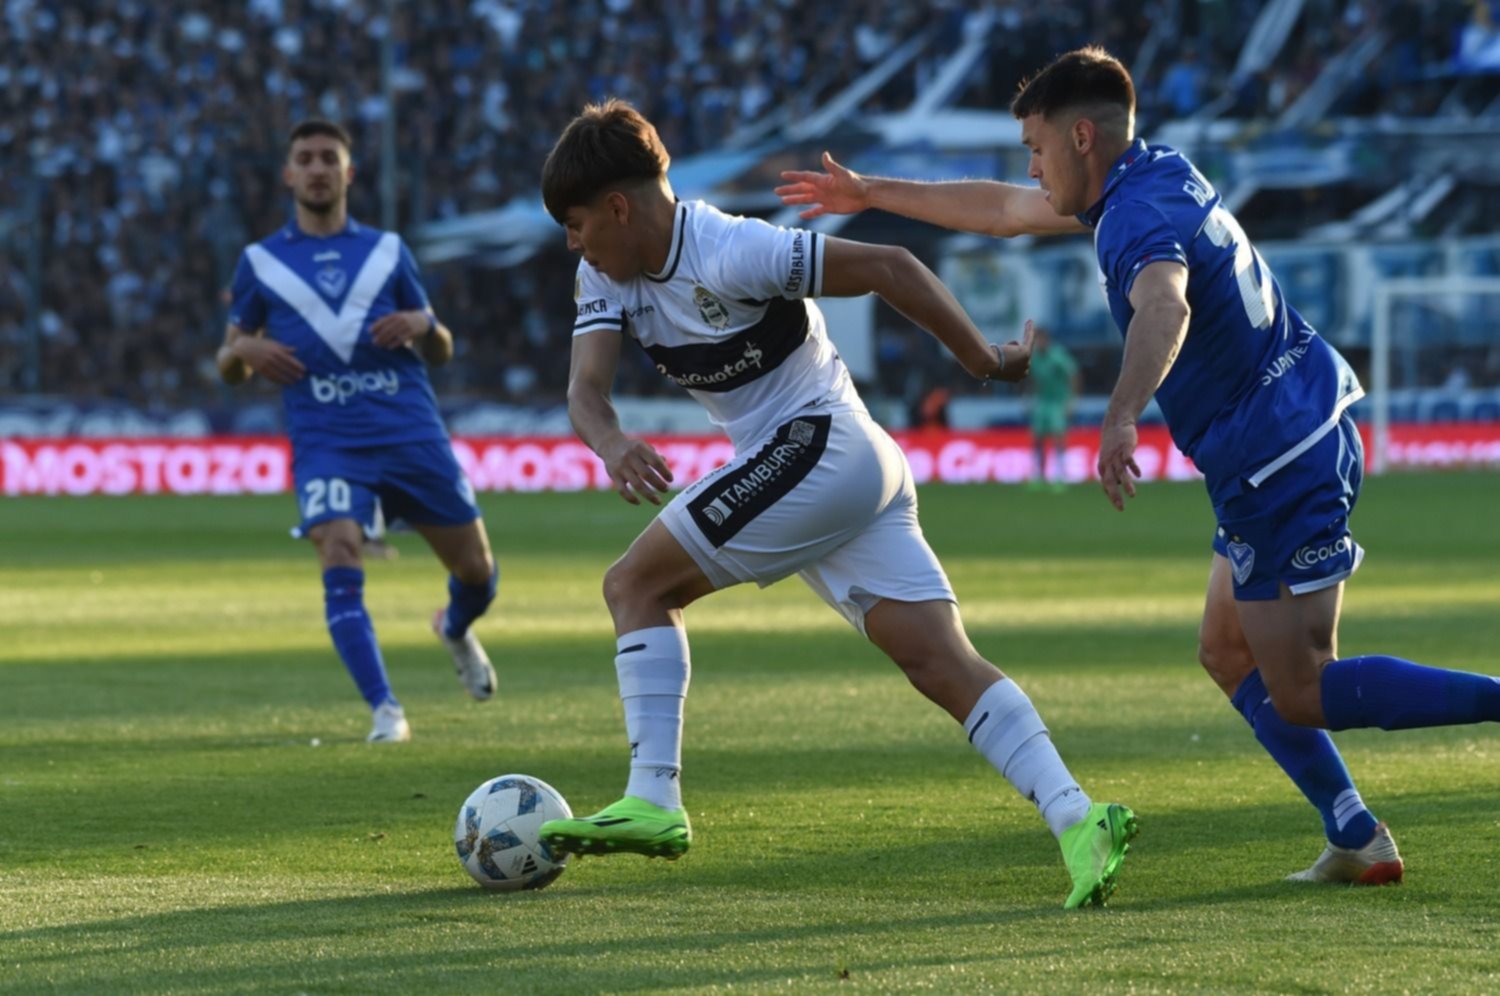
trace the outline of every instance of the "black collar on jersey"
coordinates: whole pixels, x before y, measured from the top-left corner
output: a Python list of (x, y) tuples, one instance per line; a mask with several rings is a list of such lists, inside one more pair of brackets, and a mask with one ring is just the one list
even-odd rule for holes
[(654, 282), (663, 283), (672, 278), (679, 263), (685, 241), (685, 233), (687, 209), (687, 205), (679, 201), (677, 206), (672, 245), (669, 247), (668, 258), (669, 262), (665, 271), (659, 274), (655, 274), (648, 272), (642, 273), (646, 278)]
[(1112, 167), (1104, 189), (1099, 198), (1087, 211), (1077, 216), (1080, 221), (1091, 228), (1095, 227), (1103, 213), (1108, 197), (1134, 166), (1149, 159), (1147, 145), (1143, 139), (1137, 137), (1128, 150), (1118, 158)]
[(362, 226), (351, 217), (346, 216), (346, 224), (342, 229), (325, 236), (313, 235), (300, 229), (294, 215), (282, 230), (283, 238), (287, 241), (294, 241), (300, 239), (331, 239), (346, 235), (357, 235), (360, 231)]

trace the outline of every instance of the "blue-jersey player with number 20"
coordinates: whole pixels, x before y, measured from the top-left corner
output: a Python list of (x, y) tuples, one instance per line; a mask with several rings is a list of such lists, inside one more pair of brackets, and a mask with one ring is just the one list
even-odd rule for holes
[(292, 130), (282, 176), (295, 201), (295, 216), (283, 229), (244, 250), (234, 278), (230, 319), (216, 361), (223, 380), (236, 385), (255, 372), (282, 387), (301, 521), (298, 532), (313, 541), (322, 566), (327, 624), (336, 650), (372, 711), (371, 743), (408, 741), (411, 727), (389, 684), (374, 628), (363, 602), (362, 539), (374, 527), (377, 508), (418, 530), (450, 573), (448, 602), (432, 622), (468, 693), (481, 701), (494, 695), (496, 673), (470, 627), (496, 596), (497, 571), (472, 489), (455, 459), (424, 367), (444, 363), (453, 355), (452, 337), (428, 303), (414, 260), (398, 235), (358, 224), (347, 216), (347, 191), (354, 174), (349, 135), (335, 123), (309, 119)]
[(824, 157), (825, 172), (788, 172), (778, 192), (788, 204), (810, 205), (803, 217), (875, 207), (956, 229), (1000, 236), (1093, 231), (1103, 289), (1125, 342), (1122, 370), (1102, 425), (1099, 470), (1104, 489), (1117, 510), (1134, 494), (1136, 422), (1154, 393), (1176, 444), (1203, 471), (1218, 523), (1200, 643), (1200, 662), (1254, 729), (1257, 738), (1320, 812), (1329, 841), (1321, 857), (1293, 880), (1377, 884), (1401, 880), (1405, 868), (1389, 832), (1366, 808), (1326, 730), (1373, 727), (1391, 730), (1500, 720), (1500, 678), (1426, 667), (1391, 656), (1339, 657), (1336, 636), (1344, 583), (1364, 556), (1349, 530), (1349, 516), (1360, 489), (1363, 458), (1360, 437), (1345, 410), (1364, 393), (1345, 360), (1297, 314), (1213, 186), (1178, 151), (1134, 138), (1134, 86), (1124, 65), (1099, 47), (1063, 54), (1023, 85), (1012, 104), (1039, 188), (985, 181), (925, 184), (863, 177)]

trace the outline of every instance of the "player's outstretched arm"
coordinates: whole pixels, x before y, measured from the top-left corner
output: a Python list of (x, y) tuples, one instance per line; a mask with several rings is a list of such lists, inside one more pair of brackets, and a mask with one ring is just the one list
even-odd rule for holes
[(305, 367), (295, 356), (295, 349), (265, 337), (263, 329), (250, 333), (229, 322), (226, 328), (224, 341), (216, 353), (216, 362), (221, 378), (226, 384), (235, 385), (245, 382), (253, 373), (259, 373), (274, 383), (285, 385), (293, 383), (305, 375)]
[(914, 323), (936, 337), (975, 378), (1018, 382), (1028, 374), (1034, 329), (1028, 321), (1021, 341), (1011, 341), (1002, 345), (988, 342), (950, 291), (929, 268), (903, 247), (869, 244), (834, 238), (825, 238), (823, 296), (844, 297), (875, 293)]
[(602, 459), (616, 491), (628, 503), (639, 504), (642, 497), (654, 505), (662, 504), (659, 496), (669, 489), (673, 475), (662, 456), (645, 441), (628, 437), (620, 428), (617, 414), (610, 397), (618, 362), (622, 333), (613, 329), (607, 329), (573, 336), (567, 399), (569, 418), (579, 438)]
[(801, 218), (812, 219), (824, 214), (850, 214), (873, 207), (954, 230), (1001, 237), (1075, 233), (1087, 230), (1073, 215), (1057, 215), (1041, 189), (994, 181), (953, 181), (933, 183), (863, 176), (837, 163), (829, 153), (823, 153), (823, 171), (785, 171), (780, 175), (787, 182), (774, 190), (785, 204), (802, 208)]
[(1188, 269), (1179, 262), (1162, 261), (1147, 265), (1137, 276), (1128, 297), (1135, 313), (1127, 330), (1120, 377), (1110, 399), (1102, 427), (1098, 469), (1104, 492), (1117, 510), (1124, 510), (1124, 499), (1136, 495), (1132, 478), (1142, 474), (1133, 457), (1138, 440), (1136, 424), (1143, 409), (1172, 368), (1187, 334), (1191, 310), (1186, 297)]

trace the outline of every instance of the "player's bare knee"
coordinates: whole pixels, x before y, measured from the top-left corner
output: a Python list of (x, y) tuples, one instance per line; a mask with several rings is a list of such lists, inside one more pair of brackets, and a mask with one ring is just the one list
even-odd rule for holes
[(661, 594), (651, 578), (637, 568), (628, 556), (618, 560), (606, 570), (602, 586), (604, 599), (613, 616), (618, 619), (623, 614), (661, 600)]
[(941, 663), (933, 654), (913, 653), (893, 657), (894, 661), (901, 669), (910, 683), (919, 691), (930, 695), (931, 690), (942, 681), (943, 673)]
[(896, 649), (890, 656), (914, 687), (930, 697), (934, 690), (947, 684), (961, 671), (963, 662), (939, 647), (908, 647)]
[(464, 585), (481, 586), (487, 585), (495, 570), (495, 562), (487, 550), (477, 550), (465, 556), (455, 567), (452, 574)]
[(1201, 634), (1198, 653), (1199, 663), (1226, 695), (1232, 696), (1244, 679), (1255, 667), (1255, 662), (1242, 642), (1217, 639), (1208, 634)]
[(320, 535), (315, 540), (320, 560), (324, 567), (358, 567), (362, 565), (361, 544), (349, 536), (342, 533)]
[(1274, 707), (1283, 720), (1294, 725), (1313, 727), (1324, 726), (1320, 687), (1317, 683), (1298, 683), (1294, 684), (1278, 683), (1269, 684), (1267, 689)]

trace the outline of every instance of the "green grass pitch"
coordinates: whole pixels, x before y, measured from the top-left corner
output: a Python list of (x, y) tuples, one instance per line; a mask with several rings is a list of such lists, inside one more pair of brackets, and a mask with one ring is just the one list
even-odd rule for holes
[[(921, 496), (927, 533), (955, 581), (974, 642), (1029, 690), (1075, 773), (1094, 798), (1129, 802), (1143, 825), (1110, 908), (1069, 914), (1058, 908), (1068, 888), (1056, 846), (1036, 813), (966, 745), (961, 731), (794, 579), (765, 591), (732, 589), (688, 610), (695, 671), (688, 703), (684, 785), (697, 836), (693, 850), (676, 864), (625, 856), (577, 861), (545, 892), (494, 896), (474, 887), (455, 859), (450, 834), (459, 803), (479, 781), (512, 770), (543, 777), (585, 813), (619, 796), (627, 761), (600, 577), (650, 515), (607, 494), (486, 496), (485, 514), (503, 571), (501, 597), (479, 629), (501, 673), (498, 700), (468, 702), (426, 627), (445, 591), (441, 571), (416, 538), (400, 538), (401, 559), (368, 565), (367, 598), (416, 739), (399, 747), (366, 746), (367, 714), (328, 644), (313, 553), (285, 536), (295, 512), (290, 498), (0, 500), (0, 992), (123, 993), (1090, 991), (1500, 991), (1500, 727), (1337, 736), (1367, 801), (1394, 829), (1409, 867), (1405, 886), (1362, 890), (1283, 884), (1321, 850), (1321, 824), (1195, 663), (1196, 625), (1209, 562), (1210, 510), (1198, 485), (1152, 485), (1120, 516), (1090, 487), (1055, 496), (997, 487), (926, 488)], [(1354, 524), (1371, 556), (1348, 590), (1341, 646), (1500, 675), (1500, 476), (1457, 474), (1370, 481)]]

